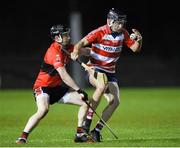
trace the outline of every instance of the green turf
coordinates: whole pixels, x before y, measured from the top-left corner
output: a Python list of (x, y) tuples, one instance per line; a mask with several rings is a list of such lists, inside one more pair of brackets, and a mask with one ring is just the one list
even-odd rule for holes
[[(115, 132), (119, 138), (117, 141), (105, 127), (102, 132), (103, 138), (103, 142), (99, 143), (95, 143), (87, 144), (89, 143), (78, 144), (74, 143), (73, 140), (76, 130), (77, 120), (77, 115), (78, 107), (69, 105), (60, 105), (56, 104), (50, 107), (50, 111), (47, 116), (43, 119), (37, 127), (31, 134), (28, 141), (27, 147), (37, 146), (42, 147), (46, 146), (49, 147), (60, 147), (64, 146), (73, 147), (119, 147), (134, 146), (132, 147), (159, 146), (165, 147), (166, 146), (173, 147), (180, 146), (180, 88), (121, 88), (121, 104), (108, 123), (108, 124)], [(31, 90), (0, 90), (0, 147), (5, 146), (16, 147), (15, 141), (22, 131), (29, 116), (36, 111), (36, 107)], [(106, 104), (105, 99), (103, 99), (97, 110), (99, 114), (102, 109)], [(95, 116), (92, 127), (93, 127), (97, 121), (96, 115)], [(91, 95), (92, 91), (88, 90)]]

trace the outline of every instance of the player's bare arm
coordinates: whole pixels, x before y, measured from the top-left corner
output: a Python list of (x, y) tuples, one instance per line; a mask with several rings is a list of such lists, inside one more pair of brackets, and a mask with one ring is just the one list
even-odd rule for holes
[(60, 75), (64, 83), (67, 84), (67, 85), (75, 90), (79, 90), (79, 88), (70, 76), (67, 72), (65, 67), (60, 67), (56, 69)]
[(80, 48), (79, 51), (79, 56), (84, 56), (89, 57), (90, 55), (91, 48), (89, 47), (82, 47), (84, 48)]
[(74, 61), (75, 60), (79, 57), (79, 50), (83, 47), (87, 46), (89, 44), (87, 40), (84, 38), (78, 42), (75, 46), (73, 52), (71, 53), (71, 57)]
[(132, 29), (133, 33), (134, 34), (130, 34), (132, 35), (132, 39), (136, 40), (135, 41), (135, 43), (129, 48), (134, 52), (140, 52), (141, 51), (142, 43), (142, 36), (138, 30), (136, 29)]

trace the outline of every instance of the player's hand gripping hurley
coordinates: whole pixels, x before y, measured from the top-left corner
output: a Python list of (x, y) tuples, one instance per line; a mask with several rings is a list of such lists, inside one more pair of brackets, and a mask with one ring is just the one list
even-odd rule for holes
[[(89, 74), (90, 74), (97, 80), (96, 84), (97, 83), (105, 85), (109, 82), (108, 81), (106, 74), (99, 72), (97, 72), (93, 69), (88, 66), (79, 59), (76, 59), (76, 60), (85, 70), (89, 72)], [(71, 57), (70, 53), (65, 49), (63, 47), (62, 50), (63, 51), (70, 57)]]

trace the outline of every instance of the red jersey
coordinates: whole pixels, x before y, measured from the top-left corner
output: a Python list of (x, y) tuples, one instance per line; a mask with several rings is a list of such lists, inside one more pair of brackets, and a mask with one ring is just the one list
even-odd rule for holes
[(110, 29), (108, 25), (105, 25), (89, 33), (85, 38), (89, 43), (92, 43), (92, 49), (90, 55), (90, 61), (87, 63), (95, 68), (111, 73), (115, 73), (115, 69), (116, 63), (119, 58), (120, 54), (122, 50), (122, 46), (125, 45), (128, 47), (132, 46), (133, 45), (135, 41), (131, 40), (128, 32), (124, 29), (123, 28), (122, 33), (118, 34), (113, 34)]
[[(68, 57), (66, 53), (65, 53), (61, 50), (62, 46), (56, 42), (55, 42), (51, 44), (51, 45), (48, 49), (44, 57), (44, 60), (41, 66), (41, 68), (34, 85), (33, 89), (35, 89), (41, 87), (54, 87), (58, 86), (62, 84), (62, 80), (56, 69), (60, 67), (64, 67), (70, 59)], [(66, 50), (67, 50), (70, 52), (72, 52), (74, 47), (74, 45), (69, 45)]]

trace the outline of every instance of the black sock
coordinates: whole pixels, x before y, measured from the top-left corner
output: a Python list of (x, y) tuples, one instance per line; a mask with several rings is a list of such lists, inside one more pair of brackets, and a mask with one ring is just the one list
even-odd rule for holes
[(85, 126), (90, 127), (92, 120), (93, 119), (86, 119), (85, 122)]
[(99, 121), (96, 126), (95, 129), (96, 131), (100, 132), (104, 126), (104, 124), (100, 121)]
[(83, 124), (83, 128), (86, 132), (90, 132), (89, 131), (91, 125), (92, 119), (87, 119), (87, 117)]

